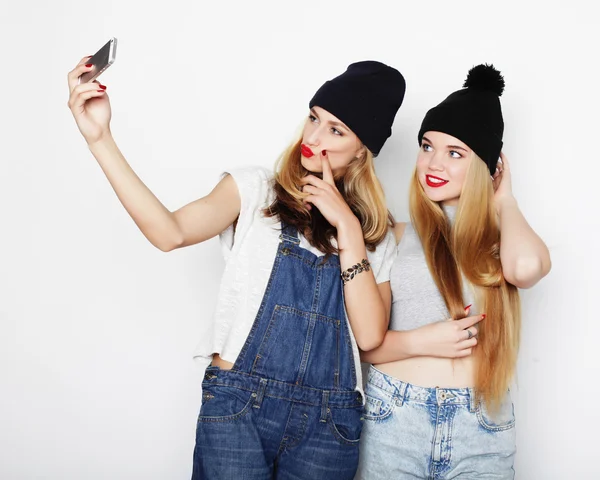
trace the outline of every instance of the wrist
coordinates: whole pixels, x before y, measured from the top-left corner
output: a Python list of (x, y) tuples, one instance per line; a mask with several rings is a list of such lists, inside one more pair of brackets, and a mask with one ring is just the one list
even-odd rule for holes
[(518, 207), (516, 199), (513, 195), (507, 195), (500, 198), (496, 203), (496, 208), (498, 215), (502, 214), (503, 210), (510, 208)]
[(423, 355), (422, 346), (418, 328), (417, 330), (409, 330), (405, 332), (406, 338), (406, 348), (407, 352), (410, 357), (419, 356)]
[(105, 148), (110, 145), (114, 145), (115, 142), (113, 136), (112, 138), (112, 133), (108, 127), (107, 130), (101, 134), (98, 138), (87, 142), (89, 149), (93, 151), (95, 149), (101, 148)]
[(361, 250), (365, 248), (363, 233), (360, 223), (357, 217), (353, 215), (351, 215), (340, 222), (337, 227), (337, 241), (339, 250), (347, 250), (354, 249)]

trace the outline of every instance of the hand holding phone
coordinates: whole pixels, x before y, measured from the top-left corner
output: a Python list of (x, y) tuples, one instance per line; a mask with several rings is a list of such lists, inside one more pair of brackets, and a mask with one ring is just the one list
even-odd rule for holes
[(92, 82), (100, 76), (108, 67), (114, 63), (116, 56), (117, 39), (113, 37), (89, 59), (87, 63), (93, 65), (92, 70), (86, 72), (79, 77), (79, 82), (80, 84)]

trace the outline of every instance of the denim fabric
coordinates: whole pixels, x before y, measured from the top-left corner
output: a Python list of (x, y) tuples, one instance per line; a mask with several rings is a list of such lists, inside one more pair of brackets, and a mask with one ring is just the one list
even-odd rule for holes
[(355, 390), (356, 378), (350, 333), (347, 326), (338, 256), (319, 257), (300, 247), (297, 231), (290, 226), (282, 226), (281, 240), (265, 295), (250, 333), (232, 369), (227, 371), (212, 366), (207, 368), (202, 386), (203, 400), (198, 421), (192, 479), (252, 480), (257, 479), (353, 479), (358, 463), (358, 446), (362, 425), (362, 396)]
[(514, 479), (515, 433), (515, 420), (512, 401), (508, 392), (499, 410), (492, 415), (481, 402), (476, 402), (472, 389), (423, 388), (397, 380), (371, 367), (365, 392), (366, 396), (365, 421), (361, 443), (359, 468), (356, 478), (361, 480), (398, 479)]

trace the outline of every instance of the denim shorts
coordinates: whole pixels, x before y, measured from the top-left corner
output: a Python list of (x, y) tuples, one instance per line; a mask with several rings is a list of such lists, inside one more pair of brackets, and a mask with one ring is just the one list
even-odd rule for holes
[(372, 480), (385, 479), (514, 479), (514, 459), (516, 451), (514, 408), (508, 391), (499, 408), (493, 415), (482, 404), (477, 402), (472, 389), (425, 388), (412, 385), (393, 378), (371, 366), (366, 389), (366, 403), (363, 430), (361, 439), (359, 468), (356, 479)]

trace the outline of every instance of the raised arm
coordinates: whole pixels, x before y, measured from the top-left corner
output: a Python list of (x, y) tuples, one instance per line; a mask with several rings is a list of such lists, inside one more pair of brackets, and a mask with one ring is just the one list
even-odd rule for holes
[(106, 88), (95, 82), (78, 84), (79, 75), (91, 69), (85, 65), (86, 57), (67, 75), (70, 92), (68, 105), (82, 134), (120, 201), (145, 237), (155, 246), (164, 252), (204, 241), (217, 235), (236, 220), (240, 211), (240, 198), (236, 184), (230, 176), (226, 176), (213, 190), (210, 194), (185, 206), (174, 212), (169, 211), (140, 179), (132, 169), (119, 149), (110, 130), (111, 108)]
[(517, 202), (512, 193), (510, 166), (506, 157), (501, 153), (502, 162), (494, 179), (495, 189), (495, 201), (500, 223), (500, 257), (504, 276), (507, 281), (520, 288), (530, 288), (550, 272), (551, 266), (550, 254), (546, 245), (530, 226), (519, 209)]

